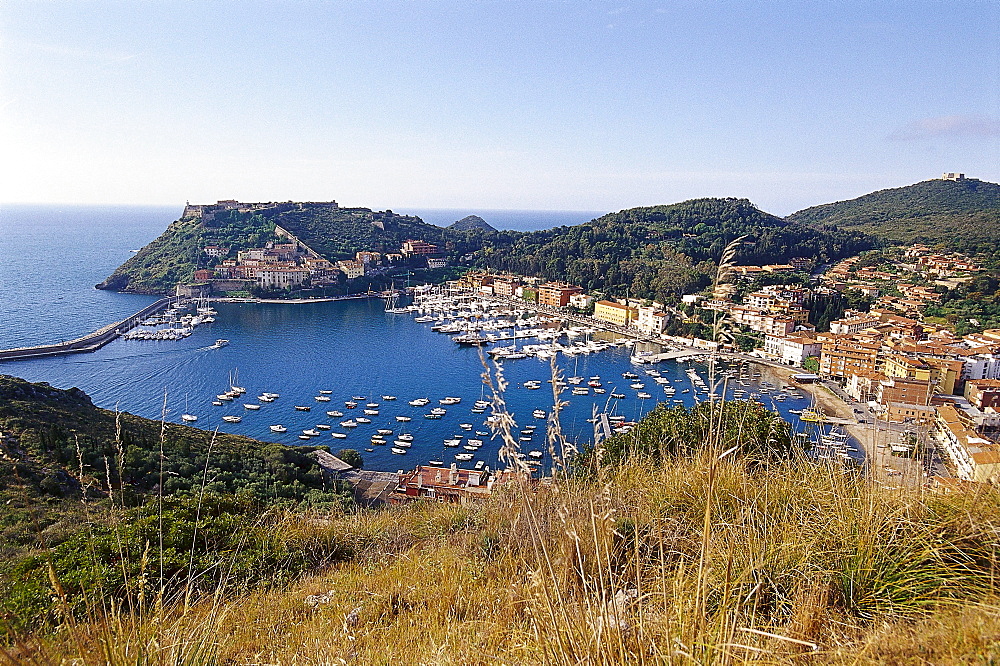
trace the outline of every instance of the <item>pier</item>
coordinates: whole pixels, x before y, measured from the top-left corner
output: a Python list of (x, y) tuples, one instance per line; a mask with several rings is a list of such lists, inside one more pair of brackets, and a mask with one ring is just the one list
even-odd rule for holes
[(147, 306), (138, 312), (125, 319), (105, 326), (89, 334), (73, 340), (52, 344), (0, 350), (0, 361), (19, 360), (77, 353), (84, 353), (96, 351), (102, 347), (138, 325), (148, 317), (167, 308), (177, 301), (177, 297), (168, 297), (159, 300)]

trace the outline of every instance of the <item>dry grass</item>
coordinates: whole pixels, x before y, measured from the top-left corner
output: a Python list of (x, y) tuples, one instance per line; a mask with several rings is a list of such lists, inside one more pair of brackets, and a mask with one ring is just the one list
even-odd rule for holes
[(606, 471), (600, 481), (567, 481), (526, 494), (514, 486), (479, 508), (428, 504), (354, 515), (290, 517), (284, 529), (301, 544), (337, 542), (353, 554), (347, 561), (310, 576), (290, 588), (242, 597), (203, 600), (184, 616), (181, 608), (138, 620), (124, 616), (79, 628), (74, 641), (67, 632), (41, 645), (39, 664), (74, 655), (90, 663), (422, 663), (792, 663), (977, 663), (997, 657), (1000, 641), (995, 575), (999, 500), (996, 494), (930, 496), (882, 489), (835, 469), (796, 462), (752, 472), (736, 461), (721, 460), (715, 470), (711, 545), (703, 549), (703, 520), (709, 485), (709, 462), (705, 457), (655, 466), (639, 462)]

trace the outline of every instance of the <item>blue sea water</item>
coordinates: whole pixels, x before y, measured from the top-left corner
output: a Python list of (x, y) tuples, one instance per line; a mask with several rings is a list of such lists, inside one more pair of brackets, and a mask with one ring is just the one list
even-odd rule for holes
[[(409, 316), (385, 313), (381, 300), (299, 304), (217, 304), (217, 322), (200, 327), (187, 339), (170, 342), (117, 340), (94, 353), (0, 363), (0, 373), (86, 391), (97, 405), (157, 419), (179, 422), (182, 412), (198, 415), (196, 426), (297, 445), (299, 432), (322, 423), (349, 434), (346, 439), (333, 439), (328, 432), (308, 442), (361, 450), (368, 468), (395, 470), (437, 459), (450, 463), (458, 449), (444, 449), (443, 440), (455, 435), (472, 436), (458, 426), (464, 422), (483, 432), (485, 415), (471, 414), (472, 403), (484, 394), (481, 358), (477, 349), (462, 347)], [(155, 237), (178, 212), (171, 209), (28, 209), (3, 211), (4, 241), (0, 258), (0, 333), (6, 347), (70, 338), (127, 315), (149, 302), (149, 298), (101, 292), (92, 288), (135, 249)], [(621, 373), (638, 370), (629, 363), (630, 351), (620, 348), (586, 356), (559, 359), (565, 375), (600, 376), (609, 394), (562, 397), (569, 402), (562, 419), (567, 435), (581, 443), (591, 440), (591, 411), (610, 407), (632, 421), (647, 413), (665, 393), (648, 377), (641, 378), (654, 400), (639, 400)], [(526, 359), (504, 363), (509, 405), (520, 426), (539, 424), (539, 432), (524, 448), (544, 450), (543, 422), (532, 418), (533, 409), (551, 409), (548, 361)], [(393, 455), (386, 446), (372, 446), (370, 438), (379, 427), (414, 434), (413, 446), (406, 456)], [(380, 404), (380, 414), (351, 432), (338, 426), (341, 420), (362, 415), (343, 406), (354, 395)], [(677, 389), (675, 397), (691, 405), (694, 393), (684, 371), (687, 365), (670, 362), (658, 367)], [(231, 378), (249, 390), (244, 398), (217, 408), (210, 402), (229, 387)], [(463, 398), (440, 420), (427, 420), (422, 416), (445, 395)], [(264, 391), (282, 395), (278, 400), (252, 412), (242, 407)], [(499, 441), (485, 444), (475, 459), (496, 467)], [(782, 412), (806, 406), (805, 400), (789, 400), (776, 405)], [(426, 408), (411, 407), (407, 402), (421, 396), (433, 400)], [(522, 384), (528, 379), (543, 380), (542, 390), (526, 390)], [(221, 421), (227, 413), (244, 417), (238, 425)], [(281, 435), (269, 431), (269, 425), (284, 424), (289, 432)], [(610, 402), (608, 396), (615, 387), (628, 397)], [(320, 391), (331, 391), (329, 403), (315, 401)], [(217, 337), (232, 341), (227, 347), (211, 348)], [(344, 411), (345, 418), (329, 418), (326, 410)], [(409, 424), (395, 421), (397, 413), (413, 417)], [(295, 410), (295, 405), (311, 406), (309, 413)], [(384, 401), (381, 395), (396, 395), (396, 401)]]

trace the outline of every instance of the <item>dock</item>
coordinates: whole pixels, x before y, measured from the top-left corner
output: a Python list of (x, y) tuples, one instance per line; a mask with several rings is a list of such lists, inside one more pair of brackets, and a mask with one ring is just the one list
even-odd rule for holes
[(20, 360), (78, 353), (94, 352), (138, 325), (148, 317), (165, 309), (177, 301), (177, 297), (167, 297), (152, 303), (136, 313), (120, 321), (109, 324), (91, 333), (73, 340), (52, 344), (0, 350), (0, 361)]

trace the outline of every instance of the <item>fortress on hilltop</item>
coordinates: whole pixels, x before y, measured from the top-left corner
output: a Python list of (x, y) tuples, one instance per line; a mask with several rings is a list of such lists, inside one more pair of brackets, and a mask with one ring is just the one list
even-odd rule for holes
[(212, 221), (217, 213), (234, 210), (241, 212), (248, 212), (258, 210), (279, 208), (285, 210), (290, 210), (295, 208), (302, 209), (306, 207), (315, 208), (325, 207), (335, 209), (339, 207), (336, 201), (318, 202), (268, 202), (246, 203), (235, 200), (220, 200), (214, 204), (192, 205), (187, 201), (182, 215), (182, 219), (198, 218), (204, 221)]

